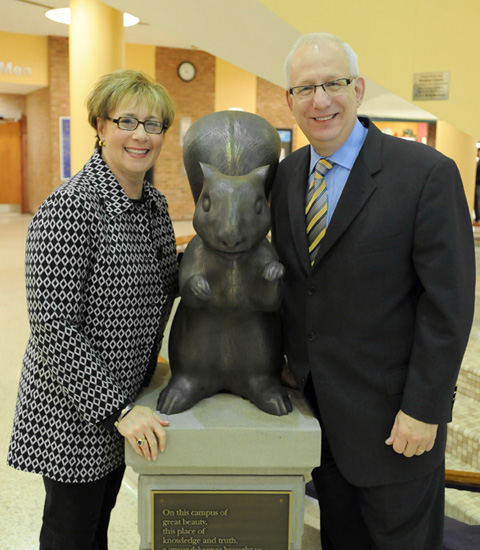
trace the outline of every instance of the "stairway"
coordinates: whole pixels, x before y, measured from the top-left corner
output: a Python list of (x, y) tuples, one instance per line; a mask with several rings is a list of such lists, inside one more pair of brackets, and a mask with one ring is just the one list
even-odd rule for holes
[[(446, 461), (446, 468), (454, 470), (480, 472), (480, 331), (480, 240), (475, 227), (477, 270), (476, 311), (471, 334), (458, 379), (456, 400), (453, 411), (453, 421), (449, 424), (448, 431)], [(476, 493), (452, 489), (446, 489), (446, 515), (468, 524), (480, 524), (480, 493)]]

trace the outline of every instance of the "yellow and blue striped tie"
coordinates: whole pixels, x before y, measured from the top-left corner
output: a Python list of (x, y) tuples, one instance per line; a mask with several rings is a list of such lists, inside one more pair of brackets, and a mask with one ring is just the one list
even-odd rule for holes
[(326, 184), (325, 179), (325, 174), (332, 168), (333, 164), (326, 159), (320, 159), (317, 163), (315, 169), (314, 177), (309, 186), (307, 196), (305, 213), (310, 257), (311, 265), (313, 265), (318, 251), (320, 242), (325, 234), (326, 230), (327, 210), (328, 205)]

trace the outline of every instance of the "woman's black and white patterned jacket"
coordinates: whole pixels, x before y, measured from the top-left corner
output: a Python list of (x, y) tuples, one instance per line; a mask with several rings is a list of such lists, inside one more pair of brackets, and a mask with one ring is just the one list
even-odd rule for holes
[(81, 171), (54, 191), (41, 206), (32, 221), (28, 232), (26, 251), (26, 279), (27, 301), (31, 332), (23, 363), (8, 462), (14, 468), (37, 473), (61, 482), (87, 482), (101, 478), (123, 463), (124, 439), (115, 429), (110, 432), (102, 423), (135, 397), (153, 372), (165, 328), (178, 288), (178, 268), (174, 233), (164, 196), (149, 184), (144, 182), (143, 201), (138, 203), (129, 199), (97, 150)]

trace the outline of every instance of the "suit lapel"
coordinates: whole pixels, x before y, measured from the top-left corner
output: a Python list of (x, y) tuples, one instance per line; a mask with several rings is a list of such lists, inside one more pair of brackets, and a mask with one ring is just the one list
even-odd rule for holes
[(308, 173), (310, 154), (310, 147), (306, 146), (300, 160), (296, 165), (294, 171), (292, 171), (291, 178), (288, 184), (288, 209), (293, 240), (300, 263), (303, 265), (306, 272), (310, 271), (310, 264), (306, 231), (305, 216), (306, 181), (308, 177)]
[(363, 208), (377, 187), (373, 179), (372, 175), (381, 169), (381, 145), (382, 133), (368, 120), (369, 133), (353, 167), (324, 237), (321, 243), (314, 267), (319, 265), (322, 259), (336, 241), (340, 238)]

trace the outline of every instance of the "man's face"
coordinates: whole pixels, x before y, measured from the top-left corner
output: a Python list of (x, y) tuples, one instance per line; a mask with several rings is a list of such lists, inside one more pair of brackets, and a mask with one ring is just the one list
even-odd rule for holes
[[(333, 155), (346, 141), (353, 129), (357, 116), (357, 109), (360, 105), (364, 94), (364, 79), (358, 76), (338, 95), (330, 96), (320, 87), (316, 89), (314, 95), (308, 98), (302, 98), (293, 96), (287, 91), (286, 95), (288, 104), (298, 124), (316, 151), (323, 156)], [(290, 65), (290, 87), (313, 84), (317, 85), (341, 78), (350, 78), (348, 60), (342, 49), (334, 42), (324, 39), (320, 43), (301, 47), (295, 54)]]

